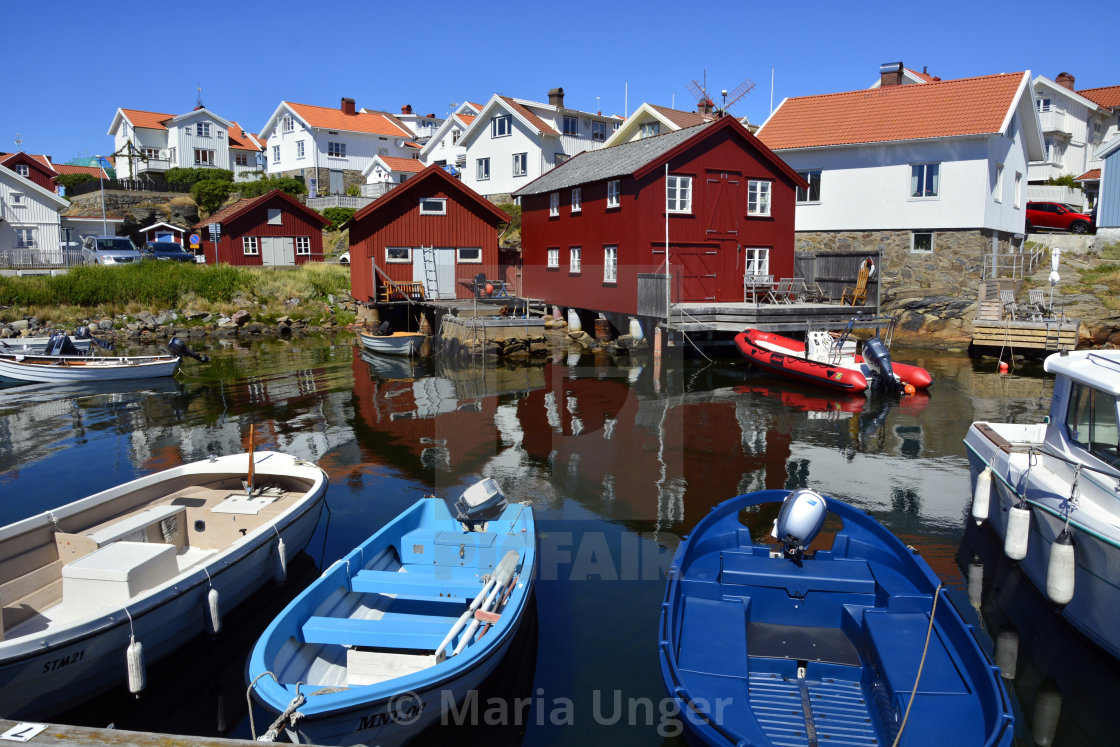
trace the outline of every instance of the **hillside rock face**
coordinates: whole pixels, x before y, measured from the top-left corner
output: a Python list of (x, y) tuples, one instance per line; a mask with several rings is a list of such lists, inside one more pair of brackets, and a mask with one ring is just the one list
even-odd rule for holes
[[(107, 190), (104, 194), (106, 214), (110, 217), (124, 218), (125, 222), (119, 232), (123, 235), (134, 235), (139, 229), (161, 221), (188, 228), (199, 221), (198, 205), (186, 193), (177, 193)], [(63, 215), (100, 215), (102, 208), (100, 191), (79, 195), (72, 200), (70, 208)]]

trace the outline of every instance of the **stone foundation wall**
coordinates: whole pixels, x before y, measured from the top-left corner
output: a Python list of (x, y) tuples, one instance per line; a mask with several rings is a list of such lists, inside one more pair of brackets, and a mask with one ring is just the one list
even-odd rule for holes
[[(279, 176), (302, 177), (309, 187), (311, 178), (317, 179), (317, 188), (321, 195), (329, 194), (330, 176), (330, 169), (324, 168), (304, 168), (279, 172)], [(344, 191), (351, 186), (365, 184), (365, 178), (359, 170), (345, 169), (343, 173)]]

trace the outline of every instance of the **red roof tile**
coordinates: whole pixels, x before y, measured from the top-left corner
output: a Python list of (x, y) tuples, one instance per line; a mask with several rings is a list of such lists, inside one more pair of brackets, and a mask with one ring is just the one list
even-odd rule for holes
[(418, 159), (384, 156), (378, 157), (394, 171), (416, 173), (421, 171), (426, 167)]
[(249, 135), (237, 122), (233, 121), (228, 134), (229, 146), (232, 149), (257, 151), (262, 149), (253, 144), (249, 139)]
[(1096, 103), (1100, 106), (1107, 108), (1120, 108), (1120, 85), (1116, 86), (1112, 86), (1087, 89), (1076, 91), (1076, 93)]
[(21, 151), (16, 153), (0, 153), (0, 165), (6, 165), (8, 161), (21, 154), (33, 160), (47, 170), (56, 171), (54, 164), (51, 163), (48, 156), (36, 154), (28, 154)]
[(56, 164), (55, 169), (58, 174), (78, 174), (76, 173), (88, 174), (94, 177), (100, 177), (102, 174), (102, 170), (94, 166), (85, 166), (65, 164)]
[(120, 111), (124, 114), (134, 127), (165, 130), (165, 121), (174, 118), (175, 115), (122, 108)]
[(512, 97), (501, 97), (512, 109), (516, 111), (541, 133), (554, 134), (558, 135), (558, 131), (534, 114), (526, 107), (518, 103)]
[(1075, 177), (1075, 181), (1086, 181), (1099, 180), (1101, 176), (1101, 169), (1092, 169), (1077, 177)]
[(825, 95), (793, 98), (783, 103), (757, 134), (771, 149), (803, 148), (998, 133), (1026, 74), (1012, 73), (929, 83), (922, 85), (892, 86)]
[(456, 116), (465, 126), (469, 127), (472, 122), (476, 119), (477, 115), (463, 114), (458, 114), (454, 116)]
[(401, 137), (412, 137), (411, 133), (397, 122), (395, 118), (380, 112), (368, 112), (351, 115), (345, 114), (341, 110), (310, 105), (286, 102), (289, 107), (312, 127), (344, 131)]
[(302, 212), (319, 220), (325, 226), (328, 222), (320, 213), (307, 207), (303, 203), (278, 189), (254, 198), (243, 198), (219, 210), (207, 218), (196, 223), (193, 228), (198, 229), (210, 223), (225, 221), (250, 209), (257, 205), (268, 201), (274, 198), (278, 198), (291, 204), (292, 209)]

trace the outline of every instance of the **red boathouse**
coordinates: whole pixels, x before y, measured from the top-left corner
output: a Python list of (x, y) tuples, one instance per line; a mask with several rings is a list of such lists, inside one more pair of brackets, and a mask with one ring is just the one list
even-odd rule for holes
[(620, 315), (638, 314), (639, 273), (665, 273), (667, 242), (673, 302), (744, 302), (744, 275), (759, 274), (790, 278), (794, 273), (794, 214), (796, 189), (808, 185), (788, 166), (736, 120), (726, 116), (713, 122), (577, 155), (514, 193), (522, 199), (523, 294), (555, 304)]
[[(258, 197), (242, 199), (218, 211), (193, 227), (203, 238), (203, 249), (207, 263), (221, 262), (234, 265), (269, 266), (292, 266), (323, 259), (322, 230), (330, 221), (279, 189)], [(217, 224), (217, 241), (211, 233), (210, 226)]]

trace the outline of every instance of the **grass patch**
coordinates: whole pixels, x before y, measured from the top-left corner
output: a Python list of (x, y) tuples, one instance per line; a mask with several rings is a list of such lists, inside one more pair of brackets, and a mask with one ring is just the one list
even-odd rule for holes
[(1120, 243), (1113, 243), (1103, 246), (1100, 252), (1100, 258), (1104, 260), (1116, 260), (1120, 259)]

